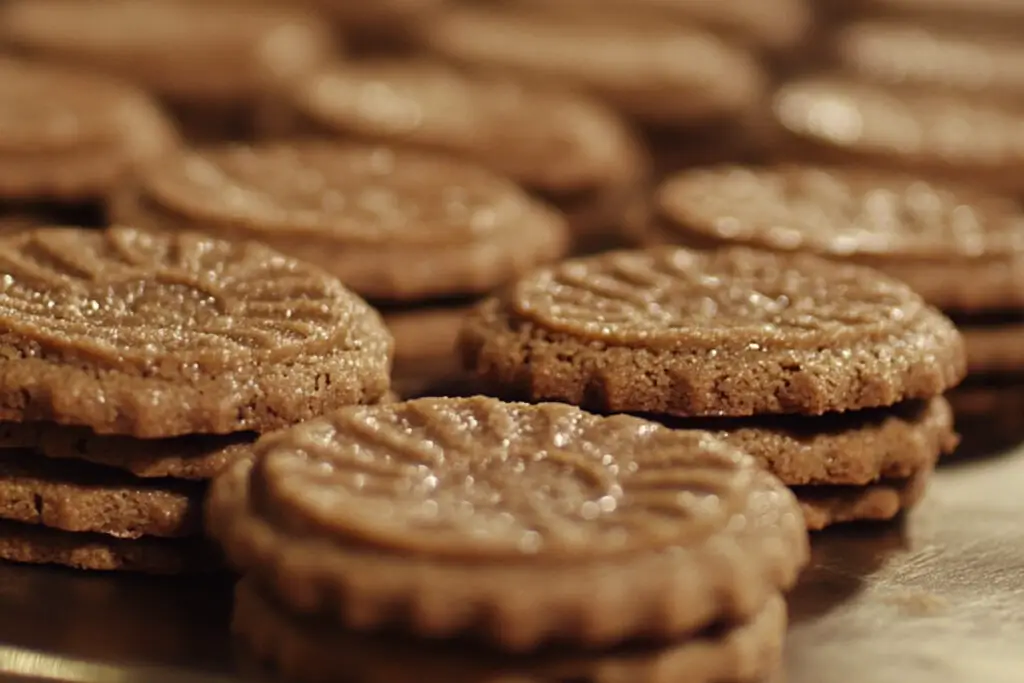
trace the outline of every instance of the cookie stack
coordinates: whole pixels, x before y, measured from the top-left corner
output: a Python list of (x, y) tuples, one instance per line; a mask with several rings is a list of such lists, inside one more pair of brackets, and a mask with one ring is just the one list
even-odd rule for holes
[(0, 57), (0, 116), (4, 122), (0, 146), (0, 214), (92, 225), (103, 223), (109, 197), (120, 184), (142, 167), (158, 160), (177, 147), (177, 133), (161, 109), (146, 94), (113, 79), (72, 69)]
[(556, 205), (568, 218), (579, 249), (593, 249), (618, 238), (620, 227), (649, 191), (648, 160), (632, 130), (612, 111), (584, 95), (536, 85), (528, 85), (494, 73), (468, 73), (425, 59), (391, 59), (344, 62), (330, 66), (296, 82), (291, 97), (299, 131), (327, 136), (415, 147), (466, 158), (503, 173), (542, 199)]
[(114, 216), (125, 223), (164, 232), (188, 229), (240, 241), (255, 240), (320, 267), (382, 308), (396, 338), (395, 377), (402, 394), (417, 393), (452, 379), (459, 372), (453, 344), (464, 312), (472, 301), (532, 268), (563, 256), (569, 243), (565, 221), (556, 211), (533, 199), (511, 181), (469, 162), (417, 151), (378, 146), (314, 141), (225, 146), (188, 152), (151, 170), (118, 202)]
[(493, 394), (535, 400), (559, 400), (603, 413), (644, 413), (677, 427), (697, 426), (714, 431), (753, 455), (797, 492), (810, 529), (855, 519), (888, 519), (917, 501), (938, 457), (956, 445), (950, 409), (942, 393), (960, 381), (965, 373), (964, 343), (952, 323), (905, 285), (874, 270), (803, 255), (783, 255), (737, 248), (702, 253), (680, 248), (664, 247), (572, 260), (528, 274), (502, 295), (486, 301), (468, 318), (459, 341), (466, 365)]
[(156, 95), (168, 106), (189, 138), (226, 139), (273, 133), (278, 122), (274, 109), (282, 85), (327, 61), (334, 52), (333, 37), (328, 27), (319, 19), (289, 6), (243, 0), (184, 2), (180, 0), (92, 0), (86, 4), (76, 0), (13, 0), (0, 6), (0, 42), (16, 52), (35, 58), (68, 63), (118, 76)]
[(434, 53), (468, 68), (499, 69), (525, 79), (545, 81), (566, 88), (592, 93), (625, 114), (643, 129), (659, 172), (697, 163), (727, 160), (739, 161), (758, 156), (761, 121), (767, 77), (754, 52), (699, 25), (666, 21), (663, 17), (636, 10), (633, 2), (626, 10), (611, 8), (595, 11), (591, 2), (587, 7), (532, 3), (479, 6), (455, 6), (437, 13), (423, 25), (423, 44)]
[(71, 228), (41, 228), (0, 237), (0, 432), (0, 558), (22, 562), (63, 564), (79, 568), (173, 573), (212, 568), (212, 556), (200, 539), (204, 482), (243, 454), (255, 435), (308, 419), (337, 406), (378, 401), (386, 392), (392, 342), (379, 317), (365, 303), (322, 272), (254, 244), (231, 244), (192, 234), (156, 236), (128, 228), (93, 231)]
[(1024, 398), (1024, 213), (1017, 202), (967, 187), (927, 181), (897, 173), (857, 169), (789, 165), (763, 169), (723, 168), (686, 171), (664, 182), (655, 201), (657, 218), (640, 237), (646, 244), (671, 243), (708, 248), (739, 244), (781, 252), (804, 252), (875, 267), (907, 283), (927, 301), (940, 308), (957, 323), (967, 346), (968, 381), (949, 395), (958, 414), (958, 425), (996, 446), (1020, 437), (1019, 419)]
[[(535, 659), (506, 660), (511, 672), (556, 675), (559, 680), (594, 671), (676, 674), (696, 683), (760, 681), (778, 667), (787, 614), (780, 593), (792, 585), (808, 554), (806, 533), (795, 498), (754, 460), (707, 433), (672, 429), (630, 416), (599, 417), (563, 404), (526, 405), (478, 398), (423, 399), (384, 406), (346, 408), (260, 440), (251, 459), (233, 464), (213, 484), (207, 514), (209, 530), (244, 577), (237, 590), (234, 629), (254, 652), (297, 681), (335, 681), (361, 672), (351, 644), (376, 652), (395, 643), (345, 631), (399, 630), (429, 640), (405, 649), (428, 654), (426, 664), (457, 660), (459, 650), (438, 640), (471, 637), (503, 650), (524, 654), (555, 643), (561, 647)], [(637, 649), (601, 651), (636, 639), (646, 644)]]

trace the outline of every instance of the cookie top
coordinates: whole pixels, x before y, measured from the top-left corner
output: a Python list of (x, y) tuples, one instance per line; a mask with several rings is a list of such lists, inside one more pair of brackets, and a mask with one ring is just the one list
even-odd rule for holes
[(562, 400), (603, 412), (643, 412), (655, 414), (740, 416), (767, 413), (820, 413), (889, 405), (905, 399), (931, 397), (959, 381), (964, 373), (964, 345), (953, 324), (904, 284), (865, 267), (830, 262), (814, 256), (777, 254), (740, 248), (703, 252), (664, 247), (569, 260), (523, 277), (506, 293), (481, 305), (465, 322), (460, 342), (465, 363), (495, 390), (537, 399)]
[(186, 153), (155, 168), (139, 181), (139, 194), (114, 212), (116, 217), (129, 223), (171, 231), (184, 227), (233, 238), (255, 239), (326, 269), (362, 295), (379, 300), (403, 300), (487, 292), (524, 271), (563, 254), (567, 243), (567, 228), (561, 216), (506, 179), (470, 162), (421, 152), (384, 147), (310, 142), (227, 146)]
[(0, 58), (0, 164), (0, 196), (9, 199), (101, 199), (130, 172), (161, 157), (177, 144), (176, 134), (164, 114), (150, 98), (134, 88), (102, 76), (72, 69), (5, 58)]
[(459, 7), (439, 12), (423, 25), (424, 43), (440, 55), (475, 66), (494, 67), (588, 89), (642, 122), (663, 125), (682, 125), (742, 116), (758, 104), (763, 94), (765, 76), (752, 55), (707, 31), (654, 20), (623, 21), (621, 17), (527, 8)]
[[(656, 200), (660, 219), (649, 240), (712, 245), (741, 244), (778, 251), (800, 251), (872, 265), (904, 281), (931, 303), (946, 309), (1018, 307), (1024, 304), (1024, 215), (1016, 202), (966, 187), (929, 181), (898, 173), (850, 168), (786, 165), (766, 168), (722, 167), (684, 171), (666, 180), (658, 191)], [(973, 287), (963, 288), (960, 278), (950, 278), (950, 268), (972, 273)]]
[(35, 56), (70, 60), (122, 76), (160, 94), (175, 98), (227, 101), (250, 98), (272, 85), (301, 75), (326, 60), (332, 51), (332, 38), (327, 27), (314, 17), (299, 11), (252, 2), (182, 2), (175, 0), (95, 0), (85, 3), (75, 0), (15, 0), (0, 7), (0, 41)]
[(0, 366), (0, 418), (19, 421), (39, 419), (90, 427), (97, 432), (156, 438), (208, 432), (262, 431), (283, 426), (339, 405), (375, 399), (386, 391), (392, 341), (378, 315), (337, 281), (321, 271), (253, 243), (231, 244), (193, 234), (155, 235), (122, 226), (105, 231), (47, 227), (0, 238)]
[[(510, 404), (478, 396), (466, 399), (430, 399), (338, 411), (257, 442), (254, 462), (231, 470), (215, 484), (208, 513), (212, 528), (232, 561), (257, 575), (275, 577), (274, 587), (288, 603), (292, 586), (304, 585), (303, 594), (339, 595), (350, 606), (319, 605), (326, 610), (366, 616), (363, 628), (389, 615), (368, 616), (384, 604), (417, 605), (426, 587), (466, 614), (495, 614), (494, 633), (504, 645), (526, 647), (554, 637), (615, 641), (638, 633), (617, 633), (595, 638), (602, 627), (588, 622), (593, 593), (575, 590), (565, 593), (567, 575), (585, 584), (591, 571), (612, 572), (623, 578), (643, 566), (649, 582), (636, 584), (630, 604), (619, 617), (624, 631), (642, 627), (648, 634), (696, 627), (724, 606), (677, 603), (671, 618), (652, 618), (669, 604), (681, 573), (660, 573), (670, 565), (700, 576), (697, 585), (709, 580), (703, 549), (728, 544), (735, 548), (726, 576), (749, 564), (753, 586), (722, 586), (724, 591), (779, 589), (804, 561), (805, 542), (793, 498), (752, 460), (702, 432), (673, 430), (631, 416), (599, 417), (562, 404)], [(530, 589), (533, 609), (508, 611), (497, 607), (512, 598), (515, 575)], [(352, 586), (354, 582), (375, 584), (376, 590), (329, 591), (328, 586)], [(410, 628), (430, 634), (433, 628), (413, 618)], [(766, 541), (783, 553), (765, 557)], [(545, 606), (562, 605), (554, 622)], [(273, 548), (264, 547), (268, 534), (275, 538)]]
[(555, 194), (584, 191), (619, 184), (637, 174), (642, 161), (635, 138), (622, 121), (602, 105), (582, 95), (538, 86), (528, 86), (498, 75), (469, 74), (438, 63), (422, 60), (377, 59), (336, 64), (299, 81), (293, 95), (295, 106), (318, 125), (347, 136), (420, 147), (467, 157), (504, 173), (528, 187)]
[(952, 89), (1002, 95), (1024, 95), (1024, 46), (1008, 38), (990, 34), (980, 35), (941, 29), (908, 22), (887, 21), (859, 21), (844, 27), (837, 33), (832, 48), (840, 67), (862, 78), (885, 83)]
[(740, 0), (518, 0), (522, 4), (545, 6), (568, 7), (578, 11), (620, 12), (645, 13), (664, 19), (697, 23), (729, 34), (745, 42), (771, 49), (786, 49), (794, 47), (804, 39), (811, 25), (812, 17), (811, 9), (805, 0), (766, 0), (756, 3)]
[(959, 178), (1002, 189), (1019, 189), (1023, 183), (1016, 172), (1024, 163), (1024, 107), (989, 99), (868, 84), (840, 76), (819, 76), (800, 79), (784, 84), (774, 96), (774, 117), (783, 130), (817, 160), (861, 162)]

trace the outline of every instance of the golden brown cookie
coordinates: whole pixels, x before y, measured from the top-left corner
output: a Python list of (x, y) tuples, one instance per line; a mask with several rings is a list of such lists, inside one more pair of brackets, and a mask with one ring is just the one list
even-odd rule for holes
[(649, 160), (632, 130), (613, 112), (591, 98), (561, 89), (530, 85), (493, 73), (469, 73), (422, 58), (418, 59), (380, 59), (338, 63), (296, 83), (292, 104), (310, 129), (332, 135), (416, 147), (467, 158), (497, 170), (562, 209), (579, 235), (614, 233), (634, 193), (646, 187)]
[(592, 92), (644, 124), (686, 126), (722, 118), (733, 119), (744, 115), (760, 103), (767, 78), (753, 55), (705, 30), (636, 16), (630, 22), (619, 16), (561, 11), (550, 2), (546, 8), (459, 6), (435, 14), (422, 28), (424, 44), (440, 56), (474, 67), (498, 68), (524, 77), (547, 80)]
[(0, 199), (6, 202), (102, 203), (123, 181), (143, 167), (159, 160), (177, 145), (177, 136), (170, 121), (148, 96), (132, 87), (99, 75), (61, 67), (16, 60), (0, 57), (0, 116), (4, 121), (4, 134), (0, 142)]
[(143, 175), (136, 194), (118, 203), (114, 216), (128, 224), (169, 232), (189, 229), (235, 240), (256, 240), (328, 271), (358, 293), (376, 301), (417, 301), (431, 298), (485, 293), (535, 266), (561, 256), (567, 248), (567, 229), (559, 213), (532, 198), (509, 180), (472, 163), (443, 156), (390, 147), (310, 141), (256, 145), (233, 145), (188, 152)]
[(954, 179), (1001, 191), (1018, 192), (1024, 187), (1021, 171), (1024, 167), (1024, 105), (996, 99), (870, 84), (839, 75), (809, 76), (786, 83), (775, 93), (773, 104), (774, 118), (780, 129), (779, 154), (819, 163), (858, 164), (909, 171), (916, 174)]
[(831, 43), (836, 66), (862, 79), (883, 83), (960, 91), (967, 93), (1021, 98), (1024, 94), (1024, 46), (1009, 36), (991, 32), (978, 34), (961, 29), (935, 27), (913, 21), (864, 20), (849, 24), (839, 31)]
[(780, 666), (786, 622), (785, 601), (774, 596), (755, 618), (731, 628), (715, 630), (673, 645), (627, 647), (604, 653), (564, 653), (525, 657), (504, 657), (431, 642), (418, 642), (386, 637), (362, 636), (341, 630), (327, 622), (293, 616), (264, 595), (251, 579), (243, 579), (237, 586), (232, 630), (245, 641), (254, 654), (291, 679), (313, 683), (332, 683), (341, 679), (354, 683), (389, 683), (414, 680), (423, 683), (500, 683), (513, 680), (534, 683), (548, 683), (571, 680), (580, 683), (703, 683), (761, 681)]
[(34, 525), (0, 520), (0, 559), (19, 563), (64, 565), (71, 568), (101, 571), (124, 571), (171, 575), (212, 572), (220, 569), (217, 554), (204, 542), (198, 539), (174, 539), (146, 538), (127, 540), (101, 534), (67, 532)]
[(751, 455), (788, 486), (865, 486), (881, 480), (905, 479), (925, 467), (933, 465), (941, 454), (950, 454), (957, 444), (952, 411), (946, 398), (937, 397), (926, 401), (913, 401), (886, 408), (813, 416), (770, 416), (759, 418), (688, 420), (672, 425), (707, 430), (739, 450)]
[(951, 322), (905, 285), (869, 268), (829, 262), (810, 255), (786, 255), (735, 248), (706, 253), (664, 247), (570, 260), (524, 277), (505, 293), (482, 303), (466, 322), (459, 341), (465, 367), (497, 395), (534, 400), (559, 400), (602, 412), (631, 412), (685, 416), (744, 416), (775, 413), (817, 414), (892, 405), (903, 400), (932, 397), (961, 381), (965, 371), (963, 341)]
[(174, 538), (198, 535), (201, 531), (201, 504), (204, 491), (200, 486), (167, 480), (142, 481), (122, 472), (85, 463), (57, 462), (27, 450), (3, 449), (0, 453), (0, 519), (39, 525), (71, 532), (93, 532), (130, 540), (146, 536)]
[(236, 459), (246, 456), (249, 447), (256, 437), (254, 433), (244, 432), (223, 436), (191, 435), (168, 439), (155, 439), (141, 440), (123, 436), (99, 435), (86, 428), (70, 427), (44, 422), (12, 423), (0, 423), (0, 449), (11, 448), (29, 449), (40, 455), (60, 460), (80, 460), (124, 471), (142, 479), (165, 478), (203, 481), (211, 479)]
[(336, 280), (317, 269), (252, 243), (227, 243), (191, 233), (156, 235), (121, 227), (103, 231), (40, 229), (0, 238), (0, 419), (11, 421), (48, 421), (88, 427), (98, 433), (162, 439), (186, 434), (266, 431), (297, 422), (343, 404), (375, 401), (388, 390), (392, 339), (377, 314)]
[(239, 136), (243, 129), (252, 132), (264, 103), (275, 98), (282, 85), (327, 61), (333, 52), (331, 32), (317, 18), (293, 8), (269, 3), (239, 2), (182, 2), (178, 0), (94, 0), (84, 3), (73, 0), (15, 0), (0, 7), (0, 41), (30, 57), (67, 62), (116, 75), (160, 96), (172, 107), (190, 133)]
[(530, 649), (552, 640), (604, 646), (634, 638), (689, 635), (716, 622), (752, 618), (776, 592), (790, 587), (807, 558), (805, 527), (790, 493), (750, 458), (703, 432), (673, 430), (632, 416), (598, 417), (563, 404), (509, 404), (478, 396), (470, 399), (424, 399), (385, 406), (344, 409), (260, 440), (254, 460), (237, 463), (214, 482), (207, 506), (208, 531), (221, 543), (230, 562), (266, 585), (280, 602), (299, 614), (329, 614), (347, 627), (363, 631), (391, 625), (425, 636), (471, 635), (514, 650)]
[(641, 232), (638, 239), (645, 244), (674, 243), (701, 248), (741, 245), (781, 252), (805, 252), (874, 267), (905, 282), (934, 306), (959, 311), (1024, 308), (1024, 213), (1017, 202), (970, 187), (926, 180), (906, 174), (858, 168), (824, 167), (789, 164), (765, 167), (722, 166), (684, 171), (665, 180), (654, 197), (655, 217)]
[(800, 487), (795, 490), (809, 530), (816, 531), (836, 524), (865, 521), (888, 521), (915, 506), (923, 497), (934, 468), (930, 464), (904, 480), (884, 480), (862, 487), (822, 486)]

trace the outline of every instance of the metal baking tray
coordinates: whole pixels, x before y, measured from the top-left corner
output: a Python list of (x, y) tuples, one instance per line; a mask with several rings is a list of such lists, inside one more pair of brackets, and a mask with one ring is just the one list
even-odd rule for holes
[[(1024, 450), (999, 455), (954, 458), (943, 465), (922, 505), (900, 523), (840, 528), (815, 535), (812, 563), (790, 601), (791, 620), (784, 681), (803, 683), (1024, 683)], [(224, 579), (168, 579), (76, 573), (57, 569), (0, 565), (0, 680), (90, 683), (225, 683), (266, 679), (232, 644), (227, 627), (231, 599), (230, 582)]]

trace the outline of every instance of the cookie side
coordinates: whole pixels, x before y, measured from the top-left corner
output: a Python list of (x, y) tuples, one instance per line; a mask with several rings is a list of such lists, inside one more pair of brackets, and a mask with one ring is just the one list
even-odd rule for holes
[(779, 597), (771, 598), (760, 613), (747, 622), (717, 633), (702, 634), (676, 645), (647, 647), (619, 653), (580, 655), (556, 655), (511, 659), (495, 655), (451, 650), (437, 644), (425, 645), (346, 633), (335, 626), (291, 615), (268, 598), (250, 577), (237, 584), (232, 630), (246, 642), (253, 654), (290, 678), (316, 683), (345, 679), (357, 683), (381, 683), (394, 680), (417, 680), (426, 683), (499, 683), (512, 677), (524, 681), (571, 680), (583, 683), (626, 683), (639, 680), (648, 683), (668, 683), (685, 679), (688, 683), (751, 682), (776, 669), (780, 662), (786, 619), (785, 602)]
[(927, 465), (907, 479), (882, 481), (863, 487), (817, 487), (813, 486), (798, 488), (796, 493), (809, 530), (816, 531), (837, 524), (862, 521), (888, 521), (915, 506), (924, 496), (934, 468)]

